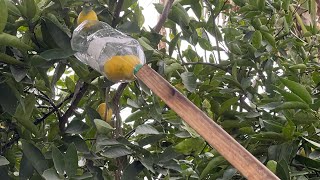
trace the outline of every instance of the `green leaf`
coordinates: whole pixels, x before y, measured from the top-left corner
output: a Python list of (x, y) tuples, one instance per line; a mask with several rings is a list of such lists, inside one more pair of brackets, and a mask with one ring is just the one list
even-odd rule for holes
[(278, 111), (286, 109), (309, 109), (310, 107), (305, 103), (304, 103), (297, 101), (292, 101), (288, 102), (285, 102), (281, 104), (274, 109), (276, 111)]
[(62, 153), (61, 153), (59, 149), (54, 146), (52, 148), (52, 157), (55, 169), (60, 175), (63, 175), (64, 173), (65, 166), (64, 157)]
[(75, 53), (74, 51), (70, 50), (56, 48), (54, 49), (50, 49), (45, 51), (41, 53), (40, 52), (40, 56), (47, 60), (63, 59), (67, 58), (71, 56)]
[(293, 138), (296, 128), (296, 127), (294, 123), (292, 121), (288, 120), (288, 121), (284, 127), (283, 126), (282, 132), (285, 138), (290, 140), (294, 138), (294, 136)]
[(63, 178), (60, 178), (55, 169), (51, 168), (46, 170), (45, 170), (43, 174), (42, 175), (43, 178), (50, 180), (60, 180)]
[(48, 164), (44, 156), (40, 150), (35, 146), (27, 141), (23, 139), (21, 140), (22, 146), (22, 150), (27, 159), (31, 162), (32, 165), (36, 170), (39, 174), (42, 174), (47, 168), (48, 170)]
[(181, 32), (176, 35), (175, 36), (170, 42), (169, 45), (169, 56), (171, 57), (173, 52), (177, 45), (180, 38)]
[(65, 83), (67, 88), (70, 92), (74, 92), (75, 88), (75, 84), (71, 78), (67, 76), (65, 80), (66, 82)]
[(19, 178), (22, 179), (27, 179), (31, 178), (34, 172), (34, 168), (30, 161), (27, 159), (26, 155), (23, 155), (21, 159), (19, 173)]
[(276, 175), (281, 179), (287, 179), (289, 180), (290, 178), (288, 163), (284, 160), (282, 160), (277, 163), (276, 171)]
[(299, 69), (304, 71), (307, 67), (305, 64), (297, 64), (289, 66), (290, 69)]
[(241, 55), (242, 53), (242, 52), (238, 44), (236, 43), (230, 43), (229, 46), (231, 52), (237, 55)]
[(198, 19), (201, 19), (202, 14), (202, 10), (203, 10), (201, 1), (197, 2), (193, 2), (192, 0), (181, 0), (183, 1), (179, 1), (181, 5), (190, 5), (193, 12), (194, 12)]
[(135, 178), (144, 168), (144, 166), (139, 162), (141, 161), (135, 161), (130, 164), (124, 169), (123, 174), (121, 179), (124, 180), (131, 180), (135, 179)]
[(290, 10), (289, 9), (289, 6), (291, 2), (291, 0), (283, 0), (282, 4), (282, 8), (286, 11)]
[(276, 48), (276, 42), (274, 36), (269, 33), (262, 31), (261, 30), (262, 35), (264, 38), (272, 47)]
[(279, 92), (284, 98), (286, 101), (297, 101), (305, 103), (305, 101), (303, 100), (297, 95), (293, 93), (285, 91), (285, 90), (279, 88), (279, 87), (274, 86), (272, 87), (276, 89), (275, 90)]
[(3, 63), (13, 65), (20, 66), (24, 67), (28, 65), (24, 63), (23, 62), (18, 60), (13, 57), (3, 53), (0, 53), (0, 62)]
[(111, 126), (111, 125), (104, 121), (100, 119), (94, 119), (94, 122), (96, 126), (98, 133), (105, 134), (115, 129)]
[(201, 48), (205, 49), (203, 50), (212, 51), (214, 49), (209, 40), (207, 40), (203, 38), (198, 38), (198, 42)]
[(34, 125), (33, 120), (34, 119), (31, 119), (34, 108), (36, 103), (36, 99), (34, 95), (33, 94), (27, 95), (24, 101), (24, 108), (20, 103), (16, 110), (14, 117), (18, 122), (28, 130), (37, 136), (39, 136), (39, 131), (36, 125)]
[(12, 75), (16, 81), (17, 82), (19, 82), (25, 78), (27, 74), (27, 69), (20, 67), (10, 66), (10, 68)]
[(0, 21), (0, 33), (2, 33), (5, 28), (5, 27), (7, 23), (8, 14), (8, 10), (5, 0), (0, 0), (0, 18), (1, 16)]
[(203, 139), (199, 138), (187, 138), (189, 139), (185, 139), (176, 145), (175, 144), (174, 148), (177, 152), (184, 153), (182, 154), (188, 155), (192, 153), (196, 153), (202, 150), (203, 146), (205, 143)]
[(250, 125), (251, 124), (246, 121), (232, 120), (223, 120), (220, 124), (224, 129), (228, 129), (239, 128), (245, 127)]
[(97, 139), (96, 143), (99, 145), (106, 146), (119, 145), (122, 144), (118, 141), (114, 139), (110, 139), (109, 137), (103, 136), (98, 136)]
[(69, 28), (66, 25), (62, 24), (60, 19), (58, 19), (59, 15), (58, 17), (54, 14), (56, 13), (47, 13), (46, 15), (46, 19), (49, 19), (52, 23), (56, 24), (54, 25), (56, 26), (68, 36), (71, 37), (71, 33)]
[(65, 155), (64, 154), (65, 167), (66, 175), (67, 173), (68, 177), (72, 177), (77, 174), (76, 173), (78, 168), (78, 157), (76, 147), (74, 143), (73, 143), (69, 145)]
[(69, 123), (65, 131), (65, 132), (71, 134), (78, 134), (82, 133), (90, 128), (89, 127), (87, 124), (80, 120), (75, 119), (71, 121), (70, 124)]
[(21, 17), (21, 14), (19, 10), (13, 3), (8, 0), (5, 0), (7, 5), (8, 13), (9, 14), (17, 17)]
[(0, 166), (8, 165), (10, 163), (5, 157), (0, 155)]
[(257, 30), (258, 31), (256, 31), (253, 33), (251, 41), (253, 46), (258, 49), (259, 48), (261, 47), (262, 37), (262, 36), (261, 32)]
[(213, 22), (212, 16), (213, 16), (212, 14), (207, 22), (207, 25), (205, 27), (208, 32), (214, 37), (218, 40), (221, 41), (223, 40), (219, 27), (214, 23)]
[(111, 146), (113, 147), (106, 148), (104, 152), (101, 153), (101, 155), (102, 155), (109, 158), (116, 158), (131, 154), (133, 153), (132, 151), (123, 146)]
[(269, 110), (267, 111), (273, 110), (277, 107), (281, 105), (283, 103), (279, 102), (270, 102), (272, 103), (268, 103), (257, 107), (260, 109)]
[(140, 125), (136, 128), (135, 133), (138, 134), (159, 134), (158, 130), (157, 130), (153, 127), (147, 124), (144, 124)]
[(257, 3), (258, 9), (261, 11), (263, 11), (265, 7), (265, 0), (258, 0)]
[(239, 97), (234, 97), (232, 98), (231, 98), (221, 104), (221, 108), (219, 110), (219, 114), (222, 114), (226, 111), (233, 105), (238, 102)]
[(177, 63), (173, 63), (168, 66), (166, 68), (165, 66), (164, 73), (167, 75), (174, 72), (175, 71), (181, 69), (182, 69), (184, 68), (180, 65), (182, 64)]
[(293, 122), (297, 125), (299, 124), (303, 124), (305, 125), (314, 123), (318, 121), (318, 120), (315, 114), (311, 112), (303, 111), (298, 111), (298, 112), (294, 114), (292, 118)]
[(66, 69), (66, 63), (60, 62), (59, 62), (55, 68), (55, 70), (51, 80), (51, 89), (53, 89), (52, 91), (54, 91), (54, 88), (56, 85), (57, 81), (59, 81), (61, 77), (64, 73)]
[(168, 20), (169, 19), (183, 27), (188, 25), (190, 21), (190, 18), (187, 12), (180, 3), (175, 4), (177, 5), (172, 6), (171, 10), (168, 16)]
[(229, 168), (225, 170), (223, 174), (223, 177), (222, 178), (227, 180), (228, 179), (233, 179), (231, 178), (237, 174), (237, 169), (233, 168)]
[(269, 160), (267, 163), (267, 165), (266, 165), (269, 170), (274, 173), (276, 173), (277, 163), (277, 162), (273, 160)]
[(223, 156), (218, 156), (216, 157), (215, 157), (211, 160), (209, 162), (203, 170), (200, 175), (199, 179), (204, 179), (210, 172), (211, 171), (216, 167), (217, 167), (226, 162), (226, 161)]
[(22, 42), (18, 37), (5, 33), (0, 33), (0, 46), (8, 46), (15, 47), (22, 51), (32, 50), (33, 48), (30, 46)]
[(59, 48), (63, 49), (68, 52), (71, 51), (70, 37), (58, 26), (50, 19), (48, 18), (44, 18), (45, 25), (50, 34), (54, 41), (59, 47)]
[(318, 143), (314, 141), (308, 139), (304, 137), (302, 137), (302, 138), (317, 148), (320, 148), (320, 143)]
[(87, 172), (83, 173), (82, 175), (78, 176), (74, 176), (73, 179), (78, 180), (84, 180), (82, 179), (86, 180), (89, 180), (93, 178), (93, 175), (91, 173)]
[(8, 175), (9, 169), (9, 167), (5, 166), (0, 166), (0, 175), (2, 179), (10, 180), (8, 179), (12, 178)]
[(306, 87), (298, 83), (287, 79), (282, 78), (280, 79), (283, 84), (288, 87), (291, 92), (297, 95), (307, 103), (310, 104), (312, 104), (312, 98), (310, 94), (307, 90)]
[(285, 140), (284, 136), (282, 135), (284, 134), (273, 132), (261, 132), (258, 134), (256, 134), (251, 137), (257, 140), (266, 141), (275, 141), (273, 140), (281, 141)]
[(86, 79), (90, 73), (88, 69), (87, 65), (86, 65), (82, 63), (78, 60), (74, 58), (71, 58), (69, 59), (70, 65), (77, 75), (82, 79)]
[(25, 0), (23, 1), (25, 6), (26, 6), (26, 16), (28, 19), (32, 19), (35, 15), (37, 10), (37, 7), (34, 0)]
[(229, 85), (233, 85), (239, 88), (240, 89), (242, 89), (242, 87), (240, 83), (235, 79), (231, 76), (230, 75), (226, 75), (222, 77), (224, 78), (223, 79), (229, 83), (231, 84)]
[(181, 73), (181, 76), (180, 74), (182, 81), (182, 82), (188, 91), (193, 92), (196, 90), (197, 84), (197, 79), (194, 74), (193, 72), (183, 72), (185, 73)]
[(232, 67), (232, 71), (231, 72), (233, 73), (231, 73), (234, 80), (238, 81), (238, 66), (236, 62), (235, 62)]
[(0, 104), (4, 112), (6, 112), (12, 115), (15, 113), (16, 109), (18, 106), (19, 101), (16, 96), (14, 92), (11, 88), (7, 83), (0, 83), (0, 99)]
[(271, 120), (262, 120), (266, 130), (269, 131), (277, 132), (280, 133), (282, 131), (283, 127), (280, 123), (275, 122)]
[(137, 111), (136, 111), (132, 113), (126, 118), (124, 122), (130, 122), (135, 121), (139, 119), (141, 119), (141, 117), (142, 117), (146, 114), (148, 114), (144, 111), (139, 110)]
[(64, 136), (62, 139), (66, 144), (67, 145), (74, 143), (77, 149), (77, 151), (84, 153), (88, 153), (89, 151), (88, 147), (85, 141), (78, 135), (75, 135), (71, 136)]
[(140, 27), (139, 27), (137, 22), (129, 22), (129, 21), (124, 23), (120, 25), (119, 25), (117, 29), (122, 32), (125, 33), (131, 34), (136, 33), (140, 33)]
[(143, 27), (142, 26), (145, 20), (141, 10), (139, 6), (135, 6), (134, 11), (133, 19), (132, 21), (137, 23), (139, 27)]
[(295, 160), (299, 161), (302, 164), (307, 167), (316, 168), (318, 170), (320, 170), (320, 162), (319, 160), (315, 160), (299, 155), (298, 154), (295, 158)]

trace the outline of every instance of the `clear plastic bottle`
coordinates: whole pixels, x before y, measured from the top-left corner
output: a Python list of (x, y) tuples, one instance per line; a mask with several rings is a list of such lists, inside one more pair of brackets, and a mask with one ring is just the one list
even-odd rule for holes
[[(145, 64), (145, 56), (141, 47), (138, 41), (114, 29), (106, 23), (99, 21), (90, 20), (86, 20), (79, 25), (74, 31), (71, 41), (72, 50), (76, 51), (75, 55), (77, 59), (93, 68), (105, 76), (110, 80), (114, 82), (128, 82), (134, 80), (133, 75), (133, 69), (136, 64)], [(132, 67), (132, 72), (130, 70)]]

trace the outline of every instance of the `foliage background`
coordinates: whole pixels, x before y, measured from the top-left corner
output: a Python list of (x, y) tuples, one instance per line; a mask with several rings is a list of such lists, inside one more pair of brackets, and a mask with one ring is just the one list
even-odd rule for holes
[[(158, 98), (139, 82), (121, 85), (116, 88), (109, 88), (112, 84), (90, 68), (76, 60), (70, 46), (70, 38), (83, 2), (79, 0), (22, 0), (0, 0), (0, 145), (0, 174), (3, 179), (124, 179), (244, 179), (241, 175)], [(137, 0), (98, 0), (92, 2), (100, 20), (106, 22), (140, 41), (147, 57), (147, 63), (205, 112), (262, 162), (282, 179), (316, 179), (320, 176), (319, 111), (320, 104), (319, 93), (320, 82), (319, 61), (319, 38), (317, 4), (316, 0), (234, 0), (233, 2), (224, 0), (185, 0), (175, 1), (164, 25), (167, 29), (169, 38), (160, 36), (156, 31), (141, 28), (145, 19)], [(115, 111), (115, 130), (100, 118), (95, 109), (106, 100)], [(120, 111), (127, 107), (131, 107), (131, 115), (121, 121)], [(157, 46), (160, 40), (166, 43), (168, 48), (159, 50)], [(163, 4), (155, 4), (157, 11), (162, 14)], [(181, 43), (188, 43), (188, 49), (181, 50)], [(227, 60), (221, 60), (221, 52), (227, 53)], [(199, 54), (197, 49), (205, 50), (205, 54)], [(188, 17), (190, 12), (194, 13), (196, 17)]]

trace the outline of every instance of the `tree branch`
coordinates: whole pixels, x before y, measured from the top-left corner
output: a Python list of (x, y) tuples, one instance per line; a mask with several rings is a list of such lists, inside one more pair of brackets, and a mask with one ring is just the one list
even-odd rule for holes
[(87, 83), (83, 83), (83, 84), (79, 89), (79, 91), (75, 90), (74, 96), (70, 106), (68, 109), (61, 118), (59, 122), (59, 128), (61, 132), (64, 132), (66, 124), (67, 124), (68, 120), (68, 119), (72, 114), (74, 110), (77, 106), (77, 105), (86, 92), (89, 86), (89, 84)]
[(114, 110), (115, 118), (116, 116), (115, 126), (116, 130), (115, 134), (115, 138), (119, 138), (117, 137), (122, 136), (122, 131), (121, 124), (122, 122), (120, 114), (120, 107), (119, 102), (120, 104), (120, 98), (125, 88), (127, 87), (128, 83), (122, 83), (118, 88), (115, 94), (112, 99), (113, 106)]
[(218, 69), (220, 69), (224, 71), (228, 71), (228, 69), (218, 64), (209, 63), (203, 62), (184, 62), (186, 63), (181, 63), (181, 65), (198, 65), (196, 64), (207, 65), (212, 66)]
[(36, 125), (37, 125), (43, 121), (54, 112), (56, 111), (58, 114), (59, 112), (57, 112), (57, 109), (59, 109), (64, 103), (72, 98), (74, 94), (72, 93), (61, 102), (57, 105), (50, 111), (48, 113), (44, 114), (44, 116), (35, 120), (34, 123)]
[[(49, 116), (53, 113), (55, 112), (60, 113), (56, 110), (58, 109), (67, 101), (73, 97), (73, 93), (72, 93), (61, 102), (57, 105), (52, 104), (50, 103), (53, 107), (53, 109), (47, 113), (42, 117), (35, 120), (34, 123), (36, 125), (37, 125), (43, 121)], [(5, 145), (1, 147), (0, 152), (0, 154), (3, 154), (7, 148), (9, 148), (16, 142), (20, 139), (20, 137), (19, 133), (15, 130), (13, 131), (15, 132), (13, 136)], [(38, 97), (42, 97), (42, 99), (49, 101), (47, 98), (40, 96)], [(44, 93), (40, 93), (43, 94), (45, 97)]]
[(14, 134), (12, 138), (5, 144), (1, 147), (0, 152), (1, 155), (3, 155), (7, 149), (8, 149), (16, 142), (20, 139), (20, 136), (16, 129), (14, 129)]
[(120, 13), (124, 2), (124, 0), (119, 0), (117, 4), (115, 9), (114, 16), (112, 23), (112, 26), (113, 28), (116, 27), (117, 23), (118, 25), (119, 17)]
[[(115, 130), (114, 137), (115, 139), (123, 135), (121, 124), (122, 124), (122, 120), (120, 114), (120, 98), (125, 88), (127, 87), (128, 83), (122, 83), (118, 88), (115, 94), (112, 99), (113, 106), (113, 110), (116, 118), (115, 119), (115, 125), (114, 123)], [(115, 178), (116, 180), (120, 180), (121, 178), (121, 173), (124, 167), (124, 163), (126, 162), (126, 156), (122, 157), (116, 158), (116, 163), (118, 168), (115, 171)]]
[(59, 114), (59, 110), (55, 105), (54, 103), (49, 96), (48, 96), (43, 92), (41, 90), (37, 89), (45, 98), (48, 103), (52, 106), (57, 113), (58, 114)]
[[(213, 24), (215, 24), (215, 20), (217, 16), (218, 16), (225, 5), (227, 1), (224, 1), (224, 3), (217, 14), (214, 15), (214, 11), (212, 7), (211, 6), (211, 5), (208, 0), (204, 0), (210, 10), (212, 18)], [(218, 51), (217, 50), (218, 57), (218, 61), (220, 64), (221, 60), (221, 55), (219, 49), (220, 49), (219, 44), (219, 42), (217, 38), (217, 31), (215, 31), (215, 38), (216, 44)]]
[(154, 28), (153, 28), (155, 32), (159, 33), (167, 18), (171, 8), (174, 0), (167, 0), (162, 13), (160, 17), (158, 22)]

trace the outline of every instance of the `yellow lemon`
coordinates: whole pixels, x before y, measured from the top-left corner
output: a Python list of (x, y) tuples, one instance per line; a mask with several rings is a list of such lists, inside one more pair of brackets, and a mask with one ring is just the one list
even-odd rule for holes
[(140, 64), (140, 61), (138, 57), (134, 55), (125, 55), (123, 56), (114, 56), (106, 61), (104, 65), (104, 71), (106, 75), (109, 80), (114, 82), (123, 81), (130, 81), (134, 80), (133, 70), (136, 65)]
[[(91, 9), (84, 8), (83, 9), (80, 13), (77, 19), (77, 24), (80, 25), (83, 21), (88, 20), (98, 20), (97, 14), (90, 8)], [(85, 27), (89, 26), (91, 25), (87, 25)]]
[[(111, 108), (106, 107), (106, 104), (107, 103), (102, 103), (98, 106), (97, 111), (99, 114), (101, 118), (102, 119), (109, 123), (111, 122), (113, 112)], [(107, 108), (107, 115), (104, 113), (106, 112), (106, 108)]]

